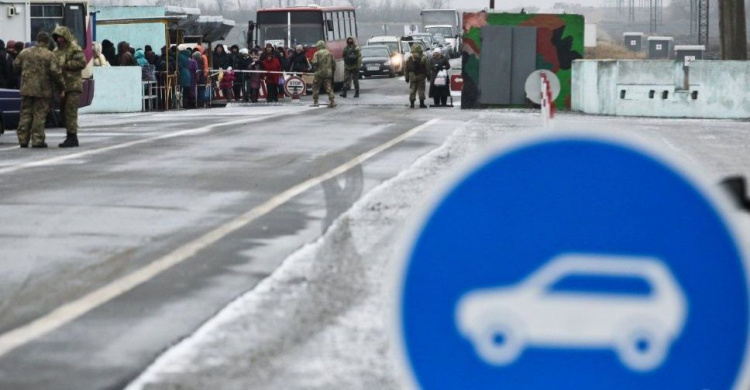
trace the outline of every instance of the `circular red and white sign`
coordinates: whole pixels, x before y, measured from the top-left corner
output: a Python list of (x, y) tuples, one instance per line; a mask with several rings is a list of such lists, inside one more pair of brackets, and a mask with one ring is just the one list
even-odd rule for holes
[(294, 98), (296, 94), (297, 97), (305, 95), (306, 91), (306, 84), (302, 78), (298, 76), (289, 76), (286, 80), (284, 86), (285, 93), (289, 96)]

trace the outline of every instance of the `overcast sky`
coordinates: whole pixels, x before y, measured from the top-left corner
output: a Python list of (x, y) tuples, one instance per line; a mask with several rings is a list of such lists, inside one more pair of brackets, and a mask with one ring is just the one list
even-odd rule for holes
[[(534, 6), (543, 9), (551, 9), (555, 3), (562, 2), (581, 4), (583, 6), (600, 6), (603, 4), (603, 0), (521, 0), (495, 0), (495, 7), (499, 10), (521, 7), (527, 7)], [(481, 9), (489, 7), (490, 1), (488, 0), (451, 0), (451, 8), (470, 9)], [(423, 0), (403, 0), (411, 3), (422, 4)]]

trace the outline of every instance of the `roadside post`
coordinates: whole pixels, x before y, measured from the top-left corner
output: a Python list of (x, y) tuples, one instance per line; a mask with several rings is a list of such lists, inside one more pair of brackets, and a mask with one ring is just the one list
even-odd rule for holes
[(707, 175), (671, 151), (638, 141), (594, 133), (545, 132), (538, 135), (522, 137), (475, 158), (441, 187), (407, 229), (404, 245), (394, 264), (392, 299), (392, 340), (406, 387), (426, 389), (506, 388), (515, 389), (750, 389), (748, 274), (747, 255), (729, 199)]
[(525, 88), (527, 99), (532, 102), (540, 106), (544, 127), (548, 129), (552, 127), (555, 110), (554, 101), (559, 95), (561, 88), (559, 80), (553, 72), (546, 70), (538, 70), (531, 73), (526, 79)]

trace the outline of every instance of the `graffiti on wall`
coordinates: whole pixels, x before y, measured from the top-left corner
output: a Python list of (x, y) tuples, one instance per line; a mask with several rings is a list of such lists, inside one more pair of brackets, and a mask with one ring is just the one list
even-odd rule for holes
[(462, 94), (462, 108), (480, 108), (478, 87), (480, 59), (482, 51), (481, 38), (481, 28), (486, 25), (537, 27), (536, 69), (544, 69), (549, 70), (556, 74), (561, 83), (561, 91), (554, 103), (557, 109), (570, 109), (572, 65), (574, 60), (583, 58), (584, 50), (584, 27), (585, 23), (583, 15), (563, 14), (521, 14), (476, 12), (478, 13), (463, 13), (463, 68), (464, 88)]

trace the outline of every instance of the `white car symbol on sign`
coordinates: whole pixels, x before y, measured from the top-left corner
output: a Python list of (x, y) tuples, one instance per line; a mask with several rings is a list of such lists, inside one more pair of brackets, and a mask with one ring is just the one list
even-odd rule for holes
[[(517, 360), (525, 346), (560, 349), (600, 349), (613, 348), (624, 365), (634, 371), (649, 371), (662, 366), (672, 342), (681, 334), (687, 314), (687, 305), (683, 292), (667, 267), (659, 260), (651, 258), (602, 255), (565, 254), (555, 258), (515, 286), (475, 290), (463, 295), (456, 307), (456, 324), (461, 333), (472, 342), (477, 353), (486, 363), (494, 365), (509, 365)], [(576, 278), (603, 281), (630, 287), (637, 286), (635, 294), (621, 291), (604, 293), (576, 288), (565, 290), (566, 282)]]

